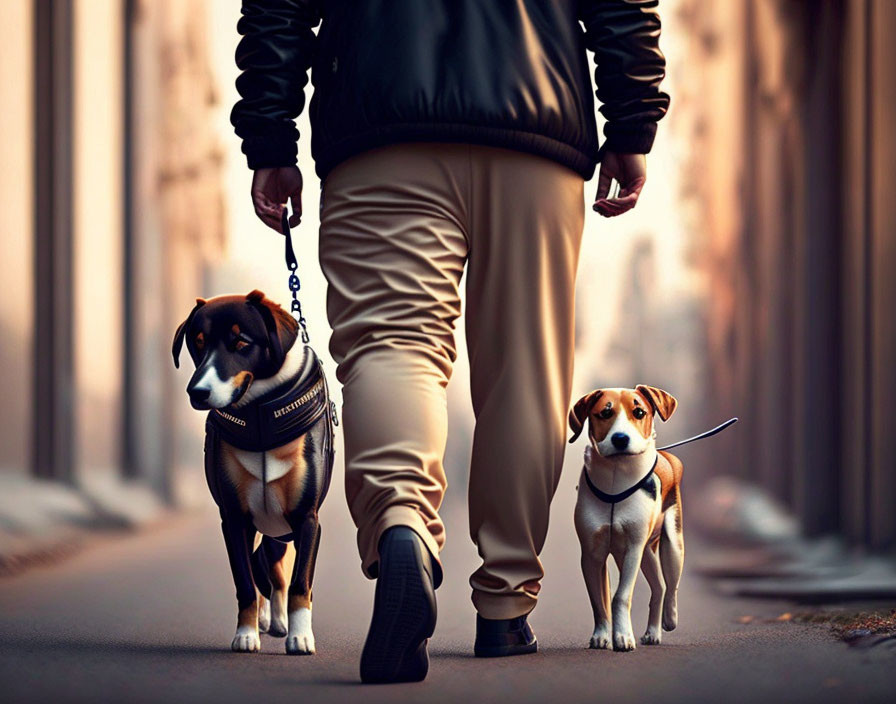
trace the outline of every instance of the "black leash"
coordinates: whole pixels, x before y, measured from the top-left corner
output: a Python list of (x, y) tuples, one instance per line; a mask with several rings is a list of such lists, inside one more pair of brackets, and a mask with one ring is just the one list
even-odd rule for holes
[(704, 438), (709, 437), (720, 432), (737, 421), (738, 417), (734, 417), (710, 430), (690, 438), (657, 448), (657, 450), (664, 450)]

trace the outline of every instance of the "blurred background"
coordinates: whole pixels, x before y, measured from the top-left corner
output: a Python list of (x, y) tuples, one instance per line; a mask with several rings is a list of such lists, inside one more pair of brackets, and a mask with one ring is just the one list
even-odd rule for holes
[[(896, 422), (889, 405), (896, 396), (896, 173), (896, 79), (896, 4), (885, 0), (663, 0), (661, 11), (671, 107), (649, 159), (648, 183), (636, 210), (607, 221), (588, 209), (577, 291), (576, 399), (596, 387), (646, 383), (667, 389), (681, 402), (675, 417), (658, 430), (660, 443), (682, 439), (737, 415), (741, 421), (717, 437), (683, 448), (688, 512), (709, 532), (748, 544), (824, 545), (825, 559), (863, 554), (893, 565), (896, 531)], [(289, 302), (280, 236), (255, 218), (249, 195), (251, 176), (228, 118), (235, 100), (238, 0), (4, 0), (0, 5), (0, 236), (0, 274), (8, 295), (0, 297), (0, 368), (5, 369), (6, 397), (0, 427), (0, 565), (11, 572), (93, 527), (142, 525), (170, 512), (210, 505), (202, 469), (203, 414), (191, 410), (184, 391), (192, 366), (173, 367), (171, 338), (197, 297), (261, 289), (280, 303)], [(307, 112), (299, 120), (304, 220), (296, 232), (301, 298), (313, 345), (335, 380), (324, 307), (325, 282), (317, 262), (318, 183), (310, 156)], [(457, 326), (458, 360), (451, 383), (446, 512), (463, 512), (472, 423), (463, 327)], [(350, 521), (341, 492), (341, 442), (338, 438), (336, 478), (327, 509), (340, 522)], [(565, 483), (574, 482), (581, 463), (581, 443), (569, 447)], [(597, 179), (585, 185), (590, 204)]]

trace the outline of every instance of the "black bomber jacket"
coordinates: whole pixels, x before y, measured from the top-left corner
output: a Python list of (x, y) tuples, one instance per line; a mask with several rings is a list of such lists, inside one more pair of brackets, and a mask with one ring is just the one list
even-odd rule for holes
[(230, 117), (251, 169), (296, 165), (298, 132), (294, 121), (303, 109), (309, 68), (314, 89), (309, 106), (311, 152), (321, 181), (336, 164), (358, 152), (393, 142), (417, 140), (483, 143), (535, 153), (558, 161), (590, 180), (600, 159), (587, 49), (594, 52), (596, 92), (606, 122), (603, 149), (631, 153), (648, 153), (654, 140), (656, 124), (669, 107), (669, 96), (658, 88), (665, 74), (665, 59), (658, 46), (660, 23), (655, 0), (243, 0), (235, 62), (242, 72), (235, 83), (241, 98), (234, 106)]

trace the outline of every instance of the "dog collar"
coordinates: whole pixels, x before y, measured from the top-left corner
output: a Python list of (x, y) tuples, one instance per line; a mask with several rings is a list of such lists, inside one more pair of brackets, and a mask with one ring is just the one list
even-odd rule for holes
[(609, 494), (602, 491), (595, 486), (588, 475), (587, 468), (583, 468), (583, 472), (587, 485), (597, 498), (606, 503), (614, 504), (620, 502), (634, 494), (635, 492), (644, 487), (651, 478), (655, 470), (659, 455), (658, 452), (650, 469), (646, 475), (634, 485), (620, 493), (614, 494)]
[(247, 451), (261, 452), (286, 444), (308, 431), (328, 409), (329, 402), (327, 385), (321, 362), (311, 348), (306, 346), (307, 353), (301, 369), (286, 389), (275, 389), (238, 408), (211, 409), (207, 417), (225, 442)]

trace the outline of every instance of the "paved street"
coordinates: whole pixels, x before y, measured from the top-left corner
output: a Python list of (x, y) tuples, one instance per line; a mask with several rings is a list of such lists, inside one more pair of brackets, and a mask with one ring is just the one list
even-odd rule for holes
[[(835, 640), (824, 627), (765, 621), (790, 608), (785, 604), (723, 599), (687, 565), (702, 550), (695, 539), (689, 541), (680, 605), (680, 627), (658, 647), (639, 647), (633, 654), (587, 650), (591, 614), (578, 565), (578, 549), (571, 520), (577, 471), (568, 466), (554, 507), (552, 528), (544, 555), (547, 572), (540, 604), (530, 619), (541, 643), (537, 655), (497, 660), (478, 660), (471, 655), (474, 621), (467, 580), (476, 556), (466, 532), (462, 486), (451, 487), (446, 514), (450, 539), (444, 553), (446, 580), (439, 592), (439, 624), (430, 648), (432, 659), (429, 676), (423, 684), (364, 686), (358, 680), (358, 660), (370, 614), (372, 584), (360, 576), (351, 525), (337, 478), (323, 513), (323, 539), (315, 587), (314, 621), (318, 653), (312, 657), (288, 657), (281, 641), (263, 636), (261, 655), (238, 655), (229, 651), (235, 617), (232, 584), (210, 497), (208, 510), (179, 518), (135, 536), (103, 538), (72, 559), (0, 582), (3, 634), (0, 650), (0, 689), (4, 702), (41, 701), (337, 702), (341, 701), (512, 702), (559, 701), (706, 702), (773, 701), (892, 701), (893, 654), (851, 648)], [(646, 584), (639, 578), (634, 613), (636, 636), (644, 630)], [(745, 613), (756, 617), (750, 625), (737, 622)]]

